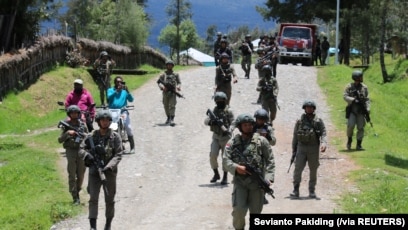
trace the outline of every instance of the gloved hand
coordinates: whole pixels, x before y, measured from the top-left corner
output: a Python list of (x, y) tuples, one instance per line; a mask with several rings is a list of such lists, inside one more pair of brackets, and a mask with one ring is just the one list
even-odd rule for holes
[(86, 167), (90, 167), (94, 162), (94, 158), (91, 154), (87, 154), (85, 157), (84, 162)]

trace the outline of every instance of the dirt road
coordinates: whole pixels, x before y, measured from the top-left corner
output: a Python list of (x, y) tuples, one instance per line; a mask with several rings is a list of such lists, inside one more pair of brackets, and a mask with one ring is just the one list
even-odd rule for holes
[[(161, 94), (154, 79), (133, 93), (135, 100), (135, 110), (131, 111), (132, 124), (135, 132), (136, 154), (124, 156), (119, 166), (118, 185), (116, 200), (116, 214), (113, 224), (113, 229), (178, 229), (232, 229), (231, 204), (232, 183), (225, 186), (210, 183), (212, 172), (209, 162), (209, 154), (211, 138), (209, 127), (204, 125), (205, 113), (208, 108), (213, 108), (215, 104), (212, 99), (215, 69), (211, 67), (199, 67), (191, 70), (180, 72), (183, 93), (186, 99), (178, 99), (175, 121), (177, 126), (173, 127), (163, 125), (166, 119), (161, 100)], [(316, 192), (319, 199), (309, 199), (291, 200), (288, 196), (292, 189), (292, 178), (293, 168), (287, 173), (291, 156), (291, 143), (294, 124), (303, 112), (302, 103), (307, 97), (317, 102), (317, 114), (324, 119), (329, 136), (329, 142), (334, 135), (344, 135), (341, 131), (336, 134), (329, 118), (330, 107), (326, 103), (324, 96), (316, 82), (316, 68), (287, 65), (278, 65), (278, 80), (280, 91), (278, 98), (280, 107), (274, 124), (277, 143), (273, 148), (276, 165), (275, 183), (273, 187), (276, 199), (268, 198), (269, 204), (265, 205), (263, 213), (329, 213), (338, 212), (335, 200), (342, 191), (350, 186), (345, 180), (346, 173), (352, 166), (347, 159), (336, 151), (336, 147), (329, 144), (327, 152), (321, 155)], [(251, 79), (244, 79), (244, 74), (239, 65), (234, 65), (240, 80), (233, 87), (231, 104), (235, 117), (244, 112), (254, 113), (260, 106), (256, 102), (259, 93), (255, 91), (258, 78), (253, 66)], [(89, 229), (87, 213), (76, 218), (54, 225), (52, 229), (75, 230)], [(306, 166), (303, 176), (300, 192), (303, 197), (307, 197), (308, 170)], [(105, 222), (103, 196), (101, 194), (98, 229), (102, 229)], [(87, 205), (88, 195), (81, 192), (82, 201)]]

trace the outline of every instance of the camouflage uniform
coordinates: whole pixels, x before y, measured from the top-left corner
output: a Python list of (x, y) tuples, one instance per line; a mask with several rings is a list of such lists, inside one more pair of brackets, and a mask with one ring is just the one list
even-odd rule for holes
[[(217, 160), (220, 150), (223, 157), (225, 145), (231, 137), (230, 127), (234, 119), (234, 115), (231, 109), (227, 106), (224, 108), (219, 108), (216, 106), (213, 110), (214, 115), (218, 117), (223, 123), (224, 129), (225, 127), (226, 132), (223, 131), (221, 127), (216, 124), (208, 117), (204, 120), (204, 124), (210, 126), (210, 130), (213, 132), (211, 145), (210, 150), (210, 165), (214, 172), (214, 176), (210, 182), (213, 183), (217, 181), (220, 177), (218, 170), (218, 162)], [(227, 170), (223, 166), (224, 175), (221, 184), (227, 184)]]
[(245, 40), (239, 48), (240, 49), (242, 54), (241, 67), (244, 71), (245, 73), (245, 77), (249, 79), (250, 77), (250, 73), (252, 61), (252, 57), (253, 45), (251, 41), (250, 40), (251, 36), (250, 35), (246, 35)]
[[(277, 109), (278, 105), (277, 100), (277, 96), (279, 92), (279, 87), (276, 78), (271, 76), (271, 71), (270, 69), (266, 71), (264, 70), (262, 71), (265, 72), (264, 78), (260, 78), (256, 90), (260, 92), (261, 102), (262, 108), (269, 112), (270, 124), (273, 125), (273, 122), (276, 117)], [(262, 69), (267, 69), (268, 66), (264, 66), (264, 68)]]
[[(253, 166), (253, 167), (260, 168), (264, 175), (265, 180), (272, 182), (274, 181), (274, 173), (275, 167), (274, 158), (271, 147), (267, 139), (261, 136), (255, 132), (249, 140), (245, 140), (242, 138), (242, 134), (238, 134), (228, 141), (225, 148), (225, 153), (223, 157), (223, 165), (234, 176), (233, 181), (232, 203), (233, 209), (232, 213), (233, 219), (233, 227), (236, 229), (244, 229), (245, 225), (245, 217), (248, 210), (249, 209), (250, 214), (260, 214), (263, 208), (265, 192), (259, 187), (258, 181), (248, 174), (243, 175), (237, 173), (237, 168), (243, 160), (243, 158)], [(237, 127), (241, 126), (237, 121)]]
[(97, 77), (96, 75), (96, 79), (100, 93), (100, 96), (101, 104), (105, 105), (105, 95), (107, 100), (106, 92), (111, 86), (111, 75), (113, 68), (115, 65), (115, 63), (111, 58), (106, 51), (102, 51), (99, 58), (95, 61), (93, 66), (96, 71)]
[[(347, 127), (347, 135), (348, 139), (347, 148), (350, 149), (354, 130), (355, 126), (357, 126), (357, 134), (356, 132), (357, 143), (356, 150), (363, 150), (361, 145), (364, 135), (364, 128), (366, 123), (365, 116), (365, 110), (368, 114), (370, 111), (370, 102), (368, 90), (367, 86), (361, 82), (359, 83), (354, 82), (348, 84), (345, 88), (343, 96), (348, 105), (346, 109), (347, 110), (346, 115), (347, 120), (348, 118)], [(354, 74), (355, 75), (362, 78), (362, 71), (354, 71), (352, 77), (355, 78)]]
[[(58, 142), (63, 144), (63, 146), (66, 151), (67, 166), (68, 178), (69, 191), (73, 197), (74, 203), (79, 204), (80, 200), (79, 199), (79, 193), (83, 184), (84, 176), (86, 169), (83, 159), (78, 156), (79, 148), (81, 140), (76, 136), (72, 136), (68, 134), (69, 129), (64, 129), (61, 134), (58, 138)], [(78, 130), (82, 130), (84, 133), (88, 133), (88, 128), (87, 130), (86, 124), (79, 119), (77, 123), (70, 120), (66, 122)]]
[(221, 46), (221, 40), (222, 34), (221, 32), (217, 32), (217, 38), (215, 42), (214, 41), (213, 49), (213, 53), (216, 67), (217, 66), (219, 65), (219, 57), (217, 57), (217, 54), (218, 50)]
[[(165, 112), (168, 119), (167, 119), (166, 123), (171, 123), (169, 124), (174, 125), (173, 121), (175, 116), (176, 106), (177, 102), (177, 98), (176, 94), (172, 92), (167, 90), (168, 91), (163, 91), (162, 95), (163, 95), (162, 99)], [(175, 89), (176, 89), (180, 87), (181, 83), (180, 79), (179, 74), (169, 70), (167, 70), (159, 77), (162, 82), (172, 85)]]
[(236, 83), (237, 76), (234, 67), (230, 64), (224, 64), (220, 63), (220, 65), (216, 67), (216, 72), (215, 81), (216, 93), (217, 91), (224, 92), (227, 96), (227, 106), (228, 104), (229, 106), (231, 97), (232, 89), (231, 81), (235, 81)]
[[(103, 167), (103, 172), (106, 177), (106, 187), (108, 195), (104, 189), (105, 204), (106, 206), (105, 213), (107, 223), (112, 221), (115, 213), (114, 200), (116, 193), (116, 179), (118, 171), (118, 165), (121, 159), (123, 153), (122, 142), (119, 134), (113, 131), (109, 127), (107, 134), (101, 137), (100, 130), (96, 130), (91, 133), (95, 146), (101, 146), (105, 150), (104, 153), (97, 153), (104, 164)], [(90, 196), (89, 205), (89, 220), (96, 220), (98, 216), (98, 209), (99, 195), (102, 184), (98, 171), (95, 165), (86, 165), (89, 167), (88, 192)], [(79, 154), (86, 162), (87, 155), (92, 155), (90, 152), (91, 148), (88, 136), (81, 144)]]
[[(309, 195), (311, 198), (315, 198), (315, 188), (317, 181), (317, 170), (319, 166), (319, 147), (323, 146), (325, 152), (327, 142), (326, 137), (326, 129), (323, 120), (314, 113), (308, 114), (304, 113), (298, 121), (297, 119), (294, 129), (292, 143), (292, 157), (295, 157), (295, 167), (293, 175), (294, 192), (290, 195), (293, 197), (299, 197), (299, 189), (303, 171), (307, 162), (310, 170), (309, 177)], [(310, 105), (305, 102), (303, 108)], [(310, 104), (316, 108), (314, 102), (310, 102)]]

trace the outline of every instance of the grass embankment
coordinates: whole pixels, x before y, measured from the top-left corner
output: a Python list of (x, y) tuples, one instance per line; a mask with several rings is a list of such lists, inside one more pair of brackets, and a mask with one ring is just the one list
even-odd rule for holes
[[(363, 141), (364, 151), (346, 151), (346, 128), (345, 109), (346, 103), (343, 99), (343, 89), (352, 81), (351, 74), (354, 69), (343, 65), (332, 65), (320, 69), (318, 80), (320, 85), (327, 97), (327, 101), (331, 109), (331, 117), (336, 127), (344, 135), (331, 141), (343, 154), (348, 154), (361, 168), (352, 172), (349, 177), (357, 184), (358, 192), (347, 192), (339, 201), (346, 213), (408, 213), (408, 182), (407, 178), (408, 160), (407, 140), (408, 136), (408, 111), (406, 107), (408, 103), (408, 61), (386, 59), (386, 66), (388, 74), (392, 76), (394, 80), (390, 83), (383, 84), (380, 66), (378, 61), (370, 66), (364, 73), (364, 83), (368, 86), (371, 103), (371, 117), (373, 128), (368, 123), (365, 128), (365, 136)], [(355, 136), (352, 148), (355, 148)]]
[[(65, 167), (61, 168), (57, 163), (60, 156), (57, 150), (63, 146), (56, 141), (61, 131), (56, 128), (58, 121), (66, 117), (66, 113), (60, 110), (57, 101), (64, 101), (68, 92), (73, 89), (73, 83), (76, 78), (84, 79), (84, 87), (91, 91), (96, 103), (100, 105), (98, 89), (92, 78), (85, 69), (73, 69), (65, 67), (59, 67), (39, 77), (38, 81), (26, 90), (17, 94), (9, 93), (0, 106), (0, 135), (4, 135), (0, 140), (0, 217), (1, 229), (25, 230), (30, 229), (49, 229), (52, 224), (62, 219), (68, 218), (84, 211), (84, 205), (76, 206), (72, 205), (72, 199), (68, 191), (67, 178), (62, 177), (60, 173), (66, 171)], [(146, 66), (140, 68), (150, 73), (142, 76), (130, 75), (122, 75), (128, 86), (132, 90), (136, 89), (151, 79), (157, 77), (161, 70)], [(39, 134), (33, 135), (35, 130), (43, 129)]]

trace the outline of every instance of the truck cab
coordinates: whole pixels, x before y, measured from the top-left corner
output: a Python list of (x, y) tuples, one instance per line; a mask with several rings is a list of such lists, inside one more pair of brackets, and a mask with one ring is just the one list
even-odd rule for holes
[(291, 63), (295, 64), (300, 63), (305, 66), (309, 66), (313, 65), (314, 52), (316, 44), (317, 35), (316, 34), (317, 29), (317, 25), (312, 24), (296, 23), (281, 23), (279, 31), (277, 40), (279, 47), (280, 54), (279, 57), (279, 64), (286, 64)]

